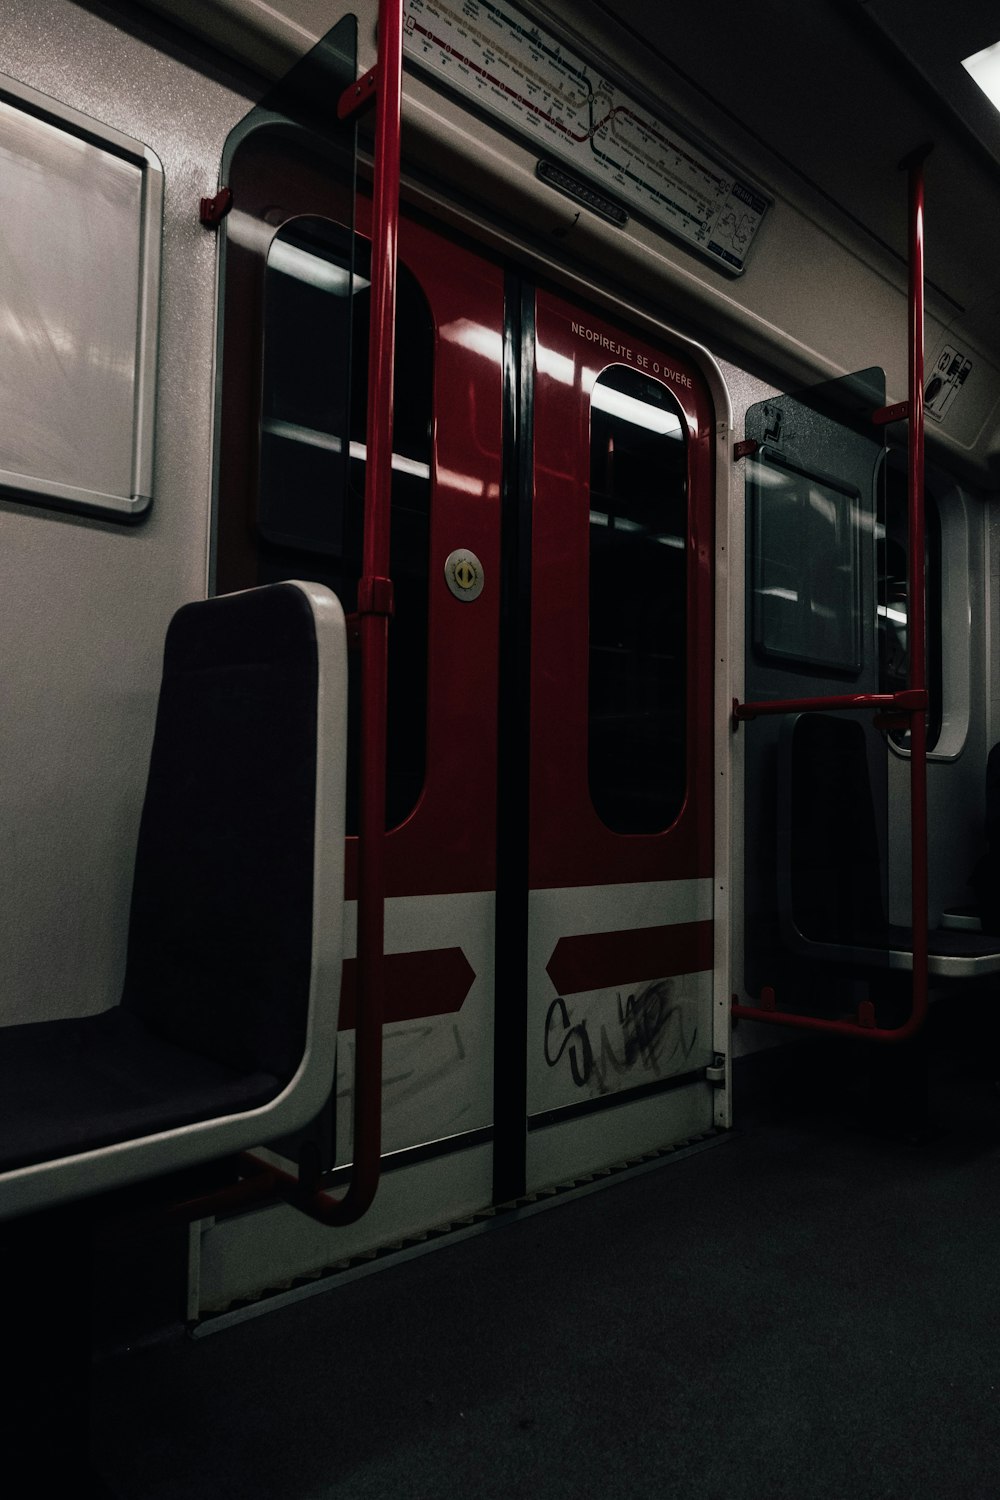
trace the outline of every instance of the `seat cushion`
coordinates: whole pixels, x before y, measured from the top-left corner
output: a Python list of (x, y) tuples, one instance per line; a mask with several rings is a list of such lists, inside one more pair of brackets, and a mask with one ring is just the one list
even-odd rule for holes
[(154, 1036), (136, 1015), (118, 1007), (98, 1015), (0, 1028), (0, 1172), (77, 1153), (221, 1115), (249, 1110), (276, 1096), (281, 1086), (277, 1076), (262, 1072), (243, 1073)]

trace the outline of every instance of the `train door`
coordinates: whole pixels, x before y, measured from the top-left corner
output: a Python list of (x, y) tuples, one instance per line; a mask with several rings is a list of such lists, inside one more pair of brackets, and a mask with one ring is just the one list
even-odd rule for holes
[[(387, 972), (383, 1137), (387, 1174), (430, 1159), (473, 1162), (462, 1190), (468, 1207), (711, 1128), (712, 805), (712, 512), (709, 399), (693, 366), (525, 281), (423, 222), (401, 223), (392, 520), (396, 614), (390, 633), (386, 942)], [(353, 241), (349, 200), (321, 161), (266, 127), (249, 135), (229, 166), (235, 206), (228, 219), (215, 585), (221, 592), (284, 575), (331, 584), (352, 609), (359, 570), (367, 323), (366, 204), (359, 200)], [(351, 1161), (353, 963), (347, 963), (334, 1158)], [(348, 859), (348, 934), (354, 914), (354, 849)]]
[(530, 807), (527, 984), (527, 1179), (530, 1187), (709, 1128), (713, 1110), (705, 1070), (712, 1060), (712, 554), (711, 405), (698, 372), (674, 354), (546, 291), (534, 301)]
[[(401, 235), (397, 319), (391, 565), (396, 598), (389, 657), (385, 943), (386, 961), (383, 1150), (395, 1168), (425, 1155), (488, 1146), (492, 1125), (493, 995), (502, 378), (503, 276), (497, 267), (408, 220)], [(355, 609), (361, 560), (369, 298), (367, 202), (359, 200), (354, 235), (350, 199), (319, 159), (266, 129), (253, 133), (233, 160), (229, 178), (236, 202), (228, 226), (215, 585), (222, 592), (291, 575), (332, 586), (349, 613)], [(347, 909), (336, 1108), (320, 1130), (326, 1163), (350, 1163), (354, 1065), (359, 665), (352, 659), (349, 714)], [(471, 556), (482, 589), (462, 588), (465, 570), (446, 560)], [(488, 1194), (488, 1161), (473, 1192)]]

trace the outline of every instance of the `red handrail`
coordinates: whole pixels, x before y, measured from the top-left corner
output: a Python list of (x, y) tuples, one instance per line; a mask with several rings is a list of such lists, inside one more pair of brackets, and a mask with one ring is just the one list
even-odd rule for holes
[(871, 709), (907, 714), (925, 711), (928, 705), (926, 690), (921, 686), (887, 694), (862, 693), (839, 696), (757, 701), (741, 703), (734, 699), (732, 713), (734, 721), (743, 722), (762, 716), (819, 711), (843, 711)]
[(367, 400), (367, 459), (365, 480), (363, 565), (358, 587), (361, 683), (360, 739), (361, 785), (358, 854), (358, 986), (353, 1123), (354, 1171), (346, 1193), (336, 1201), (314, 1184), (303, 1184), (295, 1205), (326, 1225), (344, 1225), (357, 1219), (369, 1208), (378, 1186), (381, 1155), (382, 1058), (384, 939), (387, 679), (388, 627), (394, 601), (389, 563), (396, 285), (399, 201), (402, 67), (402, 0), (379, 0), (372, 236), (372, 292), (370, 314), (370, 360)]
[(912, 970), (911, 1012), (906, 1022), (895, 1028), (881, 1028), (867, 1022), (873, 1020), (870, 1003), (864, 1008), (864, 1020), (838, 1021), (758, 1006), (732, 1004), (733, 1017), (894, 1043), (909, 1039), (922, 1027), (928, 1009), (928, 885), (927, 862), (925, 617), (924, 455), (924, 164), (930, 148), (921, 146), (900, 164), (908, 170), (909, 192), (908, 469), (909, 564), (909, 654), (908, 689), (903, 693), (884, 695), (875, 694), (733, 705), (734, 720), (751, 719), (758, 714), (883, 706), (910, 715), (911, 881)]
[(240, 1157), (244, 1174), (238, 1182), (155, 1211), (155, 1219), (190, 1221), (204, 1216), (265, 1206), (280, 1197), (331, 1228), (352, 1223), (366, 1213), (378, 1187), (381, 1159), (382, 1040), (384, 980), (384, 870), (388, 624), (394, 602), (389, 561), (396, 278), (399, 207), (402, 68), (402, 0), (379, 0), (377, 65), (343, 93), (337, 115), (344, 120), (375, 99), (376, 117), (372, 227), (372, 292), (370, 322), (363, 563), (358, 592), (361, 681), (360, 745), (362, 774), (358, 861), (358, 1012), (355, 1055), (353, 1174), (347, 1190), (340, 1200), (328, 1196), (321, 1175), (303, 1161), (298, 1178), (248, 1151)]

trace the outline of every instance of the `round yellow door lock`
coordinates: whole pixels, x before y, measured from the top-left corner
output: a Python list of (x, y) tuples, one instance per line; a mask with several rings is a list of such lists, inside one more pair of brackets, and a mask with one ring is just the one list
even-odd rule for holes
[(444, 569), (446, 582), (452, 594), (463, 602), (470, 602), (478, 598), (484, 586), (484, 576), (481, 562), (474, 553), (466, 549), (455, 549), (446, 559)]

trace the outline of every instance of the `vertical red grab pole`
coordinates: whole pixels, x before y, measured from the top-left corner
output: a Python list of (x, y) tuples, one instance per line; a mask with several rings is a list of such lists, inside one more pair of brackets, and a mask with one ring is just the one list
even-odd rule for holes
[[(908, 603), (909, 689), (926, 690), (925, 617), (924, 418), (924, 164), (929, 148), (921, 147), (905, 160), (909, 176), (909, 408), (908, 441), (909, 599)], [(928, 1007), (928, 848), (926, 766), (926, 714), (921, 711), (911, 713), (910, 756), (912, 979), (912, 1020), (922, 1020)]]
[(400, 165), (402, 29), (402, 0), (379, 0), (372, 246), (372, 290), (370, 324), (363, 560), (358, 590), (361, 685), (360, 738), (361, 782), (358, 855), (358, 991), (354, 1102), (354, 1170), (349, 1188), (340, 1201), (321, 1193), (312, 1196), (306, 1211), (329, 1226), (353, 1222), (368, 1209), (378, 1185), (381, 1149), (383, 985), (385, 865), (387, 676), (388, 632), (392, 601), (389, 558), (396, 284)]

